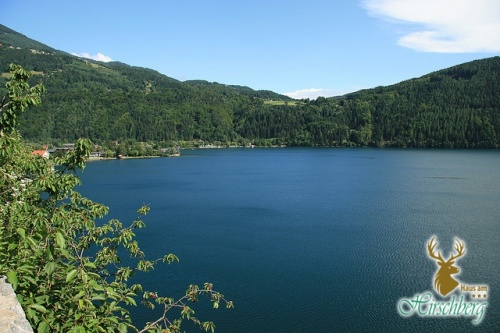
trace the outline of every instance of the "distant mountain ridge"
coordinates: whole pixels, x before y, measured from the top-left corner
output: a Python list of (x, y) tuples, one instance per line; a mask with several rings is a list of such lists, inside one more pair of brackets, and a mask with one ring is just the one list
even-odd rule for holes
[[(42, 54), (46, 53), (79, 58), (92, 63), (99, 63), (105, 67), (116, 69), (129, 74), (135, 70), (141, 70), (148, 71), (155, 76), (156, 79), (163, 82), (182, 82), (162, 74), (161, 74), (154, 70), (150, 69), (132, 66), (121, 62), (115, 61), (107, 63), (102, 63), (89, 59), (87, 59), (71, 55), (65, 52), (54, 49), (44, 44), (29, 38), (7, 27), (0, 24), (0, 41), (4, 47), (20, 50), (24, 50), (29, 49), (30, 52)], [(248, 96), (263, 98), (286, 99), (291, 99), (287, 96), (270, 91), (264, 90), (254, 90), (248, 87), (231, 85), (225, 85), (217, 83), (211, 83), (207, 81), (199, 80), (185, 81), (188, 85), (219, 85), (229, 87)], [(35, 72), (38, 68), (34, 68)]]
[[(244, 145), (355, 146), (432, 147), (461, 148), (498, 148), (500, 143), (500, 56), (473, 61), (389, 86), (372, 88), (337, 97), (297, 101), (271, 91), (257, 91), (247, 87), (196, 80), (181, 82), (151, 69), (132, 66), (118, 62), (103, 63), (70, 55), (33, 40), (6, 27), (0, 25), (0, 68), (4, 73), (10, 63), (17, 63), (34, 73), (33, 82), (41, 81), (48, 88), (42, 106), (23, 115), (21, 131), (26, 139), (39, 142), (47, 142), (55, 140), (71, 141), (79, 137), (87, 137), (96, 142), (129, 140), (163, 142), (182, 141)], [(3, 88), (7, 76), (2, 74), (0, 83)]]
[(17, 48), (17, 47), (25, 49), (31, 49), (48, 52), (52, 52), (56, 51), (56, 50), (44, 44), (29, 38), (7, 27), (0, 24), (0, 41), (4, 47), (10, 47)]

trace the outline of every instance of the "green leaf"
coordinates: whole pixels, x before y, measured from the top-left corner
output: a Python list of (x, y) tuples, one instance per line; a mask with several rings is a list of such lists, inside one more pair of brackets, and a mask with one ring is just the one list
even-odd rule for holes
[(203, 329), (208, 332), (209, 330), (213, 333), (215, 330), (215, 324), (213, 322), (209, 321), (205, 322), (203, 322), (202, 325)]
[(66, 247), (65, 240), (65, 239), (61, 232), (57, 231), (56, 236), (56, 242), (59, 246), (59, 247), (64, 249)]
[(48, 310), (45, 307), (39, 304), (32, 304), (28, 306), (33, 309), (34, 309), (39, 312), (45, 313)]
[(74, 333), (85, 333), (85, 328), (81, 326), (76, 326), (76, 328), (75, 326), (71, 332)]
[(169, 264), (173, 263), (175, 261), (179, 262), (179, 258), (175, 255), (171, 253), (169, 254), (164, 256), (163, 258), (163, 262), (167, 262)]
[(32, 238), (31, 237), (27, 237), (27, 239), (29, 242), (31, 247), (36, 248), (39, 246), (37, 242)]
[(92, 300), (105, 301), (106, 299), (107, 298), (103, 295), (102, 294), (98, 294), (98, 295), (92, 297)]
[(45, 265), (44, 270), (46, 271), (47, 275), (51, 275), (53, 271), (54, 271), (56, 267), (56, 263), (54, 262), (49, 262)]
[(119, 332), (123, 333), (127, 333), (128, 332), (128, 328), (126, 324), (122, 323), (120, 323), (118, 327)]
[(143, 228), (145, 227), (145, 223), (141, 220), (135, 220), (132, 225), (133, 228), (138, 228), (136, 229)]
[(66, 276), (66, 283), (71, 282), (75, 277), (78, 272), (77, 269), (74, 269), (70, 271)]
[(45, 333), (49, 332), (50, 328), (48, 323), (46, 321), (42, 321), (38, 327), (37, 332), (40, 333)]
[(150, 210), (150, 207), (146, 205), (143, 206), (137, 211), (138, 215), (147, 215)]
[(96, 267), (95, 263), (91, 262), (85, 262), (84, 265), (85, 267), (96, 268)]
[(129, 305), (132, 304), (133, 306), (137, 306), (135, 299), (131, 297), (125, 297), (125, 303)]
[(16, 230), (18, 234), (23, 238), (21, 239), (25, 239), (25, 230), (22, 228), (17, 228)]
[(85, 291), (81, 290), (83, 291), (81, 291), (76, 295), (75, 295), (73, 299), (76, 300), (81, 300), (79, 299), (85, 295)]
[(16, 290), (18, 285), (18, 280), (17, 273), (14, 271), (8, 271), (6, 275), (9, 283), (11, 284), (14, 290)]
[(47, 247), (46, 252), (46, 258), (48, 261), (53, 260), (53, 250), (52, 246), (48, 246), (50, 247)]
[(82, 283), (83, 281), (84, 285), (86, 285), (88, 280), (88, 276), (86, 272), (82, 270), (81, 273)]

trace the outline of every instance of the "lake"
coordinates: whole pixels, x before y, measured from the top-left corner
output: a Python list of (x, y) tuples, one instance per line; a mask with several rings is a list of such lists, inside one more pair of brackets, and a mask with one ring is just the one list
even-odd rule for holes
[[(84, 185), (79, 188), (85, 196), (110, 207), (109, 218), (118, 218), (124, 223), (133, 221), (137, 209), (144, 203), (152, 208), (145, 220), (148, 227), (137, 232), (141, 247), (151, 259), (173, 252), (181, 259), (179, 263), (161, 266), (145, 276), (144, 285), (165, 295), (181, 297), (190, 283), (202, 284), (209, 281), (235, 304), (235, 308), (212, 310), (208, 301), (193, 305), (201, 320), (214, 320), (217, 332), (412, 332), (416, 331), (449, 332), (498, 332), (500, 328), (500, 166), (500, 151), (487, 150), (346, 149), (285, 148), (281, 149), (223, 149), (183, 150), (181, 157), (90, 162), (81, 177)], [(475, 326), (470, 317), (436, 318), (398, 315), (398, 301), (432, 289), (437, 266), (427, 255), (427, 242), (436, 235), (438, 249), (446, 259), (453, 252), (455, 236), (465, 241), (465, 255), (455, 260), (461, 272), (453, 276), (463, 284), (488, 286), (488, 306), (482, 322)], [(154, 317), (150, 312), (134, 310), (138, 324)], [(188, 331), (199, 331), (186, 325)]]

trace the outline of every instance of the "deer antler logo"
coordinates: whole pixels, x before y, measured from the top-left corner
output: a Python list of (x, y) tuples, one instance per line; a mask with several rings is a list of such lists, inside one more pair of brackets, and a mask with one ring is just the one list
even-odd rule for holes
[(456, 254), (450, 256), (448, 260), (445, 261), (442, 256), (441, 253), (435, 254), (434, 251), (438, 243), (434, 243), (434, 236), (427, 245), (428, 253), (431, 258), (435, 259), (440, 267), (435, 276), (434, 282), (434, 286), (435, 290), (439, 292), (443, 296), (445, 296), (452, 291), (458, 286), (459, 282), (450, 275), (459, 273), (459, 267), (454, 266), (455, 260), (465, 254), (465, 248), (464, 243), (457, 239), (456, 238), (455, 248)]
[(463, 317), (470, 317), (474, 325), (481, 323), (484, 317), (488, 305), (489, 291), (489, 286), (485, 284), (466, 284), (452, 277), (460, 272), (459, 268), (455, 264), (456, 260), (465, 255), (465, 245), (463, 241), (457, 238), (453, 239), (454, 245), (454, 251), (450, 251), (449, 256), (447, 260), (443, 259), (442, 252), (437, 248), (438, 246), (435, 235), (427, 240), (426, 249), (429, 258), (437, 263), (437, 265), (433, 281), (433, 290), (428, 290), (418, 293), (411, 297), (406, 297), (399, 299), (397, 306), (397, 310), (400, 316), (407, 317), (414, 315), (421, 317), (427, 317), (431, 318), (442, 317), (440, 318), (452, 317), (456, 318)]

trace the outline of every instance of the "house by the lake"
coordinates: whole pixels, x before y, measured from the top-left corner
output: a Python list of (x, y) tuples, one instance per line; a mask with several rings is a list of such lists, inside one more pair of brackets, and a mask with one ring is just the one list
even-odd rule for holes
[(91, 152), (89, 156), (89, 159), (99, 159), (104, 158), (106, 157), (106, 153), (102, 151), (93, 151), (95, 152)]
[(32, 155), (44, 157), (42, 158), (49, 158), (50, 155), (48, 151), (46, 150), (48, 149), (44, 149), (40, 150), (34, 150), (32, 153)]

